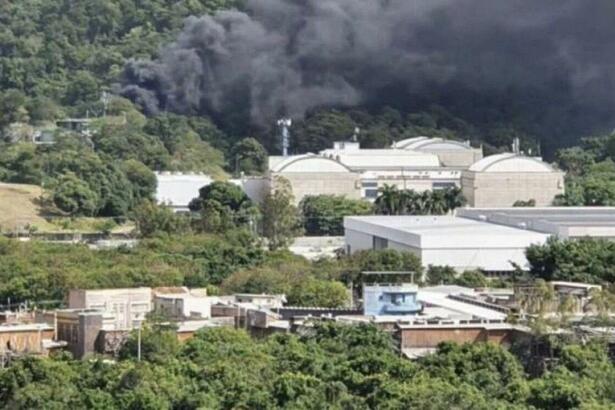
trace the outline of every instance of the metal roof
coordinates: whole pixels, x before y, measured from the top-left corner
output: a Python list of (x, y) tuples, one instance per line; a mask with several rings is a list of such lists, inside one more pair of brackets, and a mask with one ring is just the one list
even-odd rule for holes
[(465, 208), (457, 210), (457, 215), (463, 218), (535, 231), (557, 235), (564, 238), (584, 236), (605, 237), (615, 237), (615, 207), (545, 207), (541, 208), (523, 207), (515, 207), (513, 208)]
[(415, 150), (422, 151), (420, 150), (439, 151), (466, 151), (474, 149), (469, 144), (459, 141), (443, 139), (444, 138), (431, 138), (422, 136), (402, 140), (395, 142), (392, 146), (392, 148), (396, 148), (410, 150)]
[(485, 157), (471, 165), (468, 171), (477, 172), (557, 172), (548, 164), (537, 158), (524, 156), (513, 153), (503, 153)]
[(473, 248), (488, 249), (526, 247), (531, 243), (543, 243), (549, 235), (480, 221), (452, 216), (362, 216), (344, 218), (344, 228), (374, 235), (416, 248), (427, 249), (462, 249)]

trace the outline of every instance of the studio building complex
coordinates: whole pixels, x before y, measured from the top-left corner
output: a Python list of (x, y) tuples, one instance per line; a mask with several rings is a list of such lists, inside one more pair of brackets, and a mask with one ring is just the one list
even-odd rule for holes
[[(483, 157), (482, 148), (471, 147), (470, 143), (437, 138), (416, 137), (395, 142), (391, 147), (378, 149), (362, 148), (357, 140), (334, 142), (333, 147), (319, 152), (298, 155), (272, 156), (268, 158), (267, 170), (263, 176), (240, 176), (230, 181), (241, 187), (252, 200), (260, 203), (268, 192), (274, 190), (282, 178), (289, 182), (296, 204), (307, 195), (340, 195), (352, 199), (375, 200), (384, 186), (393, 186), (401, 190), (413, 190), (419, 192), (457, 187), (461, 188), (471, 207), (488, 207), (511, 206), (516, 202), (534, 200), (538, 206), (549, 206), (556, 196), (564, 192), (563, 174), (538, 158), (523, 155), (518, 149), (514, 152)], [(190, 200), (198, 195), (200, 188), (213, 181), (206, 175), (173, 173), (157, 173), (158, 183), (157, 199), (161, 203), (166, 203), (177, 211), (187, 211)]]

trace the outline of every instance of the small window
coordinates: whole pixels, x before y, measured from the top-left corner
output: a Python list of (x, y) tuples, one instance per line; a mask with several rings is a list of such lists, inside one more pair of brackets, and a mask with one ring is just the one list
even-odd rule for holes
[(376, 198), (378, 197), (379, 191), (376, 189), (366, 189), (365, 192), (365, 197), (368, 198)]
[(456, 186), (455, 183), (451, 182), (434, 182), (432, 186), (432, 189), (435, 190), (441, 190), (446, 189), (453, 188)]
[(378, 182), (362, 182), (362, 187), (367, 188), (377, 188), (378, 186)]

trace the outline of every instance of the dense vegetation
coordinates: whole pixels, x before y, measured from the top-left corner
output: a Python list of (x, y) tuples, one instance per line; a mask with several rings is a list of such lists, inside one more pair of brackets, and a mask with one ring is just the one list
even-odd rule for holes
[(242, 331), (221, 328), (201, 331), (195, 338), (181, 345), (163, 330), (153, 327), (144, 331), (142, 363), (135, 361), (136, 343), (129, 342), (119, 356), (124, 359), (114, 364), (100, 360), (76, 361), (61, 357), (57, 359), (24, 358), (17, 360), (8, 368), (0, 370), (0, 401), (9, 408), (20, 409), (42, 408), (149, 409), (178, 408), (186, 409), (277, 408), (310, 409), (326, 408), (345, 409), (393, 409), (406, 408), (429, 409), (488, 409), (499, 408), (514, 409), (531, 408), (544, 409), (611, 408), (615, 400), (612, 381), (615, 377), (615, 367), (609, 359), (604, 346), (598, 344), (565, 346), (559, 350), (557, 363), (548, 371), (535, 377), (529, 377), (518, 359), (503, 348), (490, 344), (442, 345), (436, 354), (416, 362), (406, 361), (393, 347), (392, 339), (372, 326), (345, 326), (329, 323), (318, 325), (309, 333), (302, 336), (278, 335), (257, 342)]
[(60, 245), (34, 241), (26, 243), (0, 238), (0, 300), (16, 302), (28, 301), (34, 303), (51, 300), (60, 303), (70, 288), (107, 288), (145, 286), (171, 286), (208, 287), (215, 293), (220, 286), (224, 292), (263, 292), (286, 293), (290, 304), (307, 305), (342, 306), (349, 302), (347, 288), (351, 282), (359, 287), (362, 271), (416, 271), (415, 279), (419, 279), (422, 271), (419, 259), (412, 254), (388, 250), (359, 252), (353, 255), (310, 262), (287, 251), (269, 252), (246, 231), (228, 231), (222, 236), (214, 234), (187, 234), (177, 236), (161, 235), (143, 240), (134, 248), (121, 248), (110, 250), (92, 250), (83, 245)]
[(615, 283), (615, 242), (605, 239), (583, 238), (576, 240), (561, 240), (550, 238), (545, 245), (532, 245), (525, 252), (530, 265), (530, 274), (537, 278), (548, 280), (576, 281), (594, 283)]
[(580, 146), (564, 149), (557, 152), (557, 162), (560, 167), (567, 172), (566, 181), (566, 194), (555, 200), (556, 204), (568, 206), (615, 206), (615, 133), (607, 136), (582, 139)]
[(344, 235), (343, 220), (344, 216), (354, 216), (367, 215), (373, 213), (373, 207), (371, 203), (361, 200), (348, 199), (343, 196), (327, 195), (309, 195), (304, 197), (299, 205), (303, 219), (304, 228), (307, 235), (322, 236), (340, 236)]
[(374, 204), (376, 213), (387, 215), (442, 215), (464, 205), (466, 201), (461, 192), (461, 189), (456, 187), (439, 190), (417, 192), (413, 190), (400, 190), (395, 186), (385, 186), (381, 190), (379, 195)]

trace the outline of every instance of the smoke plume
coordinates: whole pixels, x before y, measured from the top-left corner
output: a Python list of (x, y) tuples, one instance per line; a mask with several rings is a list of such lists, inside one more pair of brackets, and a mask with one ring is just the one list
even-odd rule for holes
[(244, 11), (222, 11), (212, 16), (190, 17), (176, 40), (161, 50), (159, 60), (151, 62), (132, 61), (125, 67), (123, 93), (152, 113), (162, 109), (184, 113), (244, 116), (254, 123), (270, 123), (281, 114), (300, 118), (308, 110), (319, 106), (390, 105), (416, 109), (435, 102), (478, 122), (503, 117), (531, 124), (554, 135), (584, 132), (613, 125), (612, 117), (615, 101), (615, 3), (610, 0), (246, 0)]

